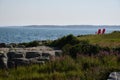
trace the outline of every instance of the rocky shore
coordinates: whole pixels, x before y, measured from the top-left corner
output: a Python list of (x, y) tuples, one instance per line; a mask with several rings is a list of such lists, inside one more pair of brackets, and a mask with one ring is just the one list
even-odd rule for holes
[(1, 49), (0, 47), (0, 68), (4, 69), (13, 68), (18, 66), (22, 66), (34, 64), (44, 64), (45, 62), (55, 60), (55, 57), (57, 57), (61, 55), (62, 51), (60, 50), (55, 49), (47, 46), (43, 46), (31, 47), (22, 47), (24, 48), (16, 47), (6, 47), (6, 45), (2, 43), (2, 45), (0, 45)]

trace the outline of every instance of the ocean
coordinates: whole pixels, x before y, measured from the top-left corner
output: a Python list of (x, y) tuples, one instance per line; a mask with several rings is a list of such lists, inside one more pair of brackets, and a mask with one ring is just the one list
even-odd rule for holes
[(104, 29), (104, 28), (106, 29), (106, 33), (110, 33), (114, 31), (120, 31), (120, 26), (99, 26), (83, 25), (77, 25), (65, 26), (45, 25), (47, 26), (43, 25), (39, 26), (33, 25), (29, 26), (12, 26), (4, 27), (0, 27), (0, 43), (16, 43), (29, 42), (35, 40), (54, 40), (66, 35), (71, 34), (75, 35), (76, 36), (80, 35), (95, 34), (95, 31), (96, 33), (98, 29)]

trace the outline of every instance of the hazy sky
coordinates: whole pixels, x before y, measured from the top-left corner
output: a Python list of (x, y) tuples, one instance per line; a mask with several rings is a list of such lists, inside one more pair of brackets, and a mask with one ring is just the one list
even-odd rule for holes
[(6, 26), (7, 25), (50, 25), (73, 25), (77, 24), (77, 25), (81, 24), (94, 25), (120, 25), (120, 0), (0, 0), (0, 25)]

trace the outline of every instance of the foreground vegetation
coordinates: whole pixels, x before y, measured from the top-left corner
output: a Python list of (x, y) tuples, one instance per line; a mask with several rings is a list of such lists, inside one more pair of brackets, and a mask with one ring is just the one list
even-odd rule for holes
[(19, 67), (15, 69), (9, 69), (7, 73), (5, 70), (0, 70), (0, 80), (107, 80), (109, 74), (114, 71), (120, 71), (120, 55), (114, 54), (109, 54), (101, 53), (95, 56), (92, 56), (78, 55), (76, 59), (74, 59), (68, 56), (61, 57), (56, 59), (55, 61), (46, 63), (47, 64), (41, 65), (34, 65), (22, 67)]
[[(0, 70), (0, 80), (107, 80), (108, 77), (110, 73), (115, 71), (119, 72), (120, 70), (120, 32), (114, 32), (110, 34), (100, 35), (92, 35), (82, 36), (76, 37), (72, 35), (65, 36), (54, 41), (46, 43), (45, 44), (53, 47), (57, 47), (63, 50), (63, 55), (60, 57), (59, 58), (57, 57), (55, 61), (50, 61), (43, 65), (32, 65), (23, 67), (19, 67), (14, 69), (4, 70)], [(25, 43), (23, 44), (27, 46), (25, 47), (32, 46), (38, 46), (38, 42), (33, 42), (29, 43)]]

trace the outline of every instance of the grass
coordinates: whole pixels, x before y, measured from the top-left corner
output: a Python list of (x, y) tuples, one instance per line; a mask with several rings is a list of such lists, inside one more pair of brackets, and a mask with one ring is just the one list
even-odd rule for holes
[(103, 34), (99, 35), (91, 35), (81, 36), (77, 38), (80, 40), (87, 40), (92, 44), (96, 45), (96, 44), (102, 47), (112, 47), (112, 48), (120, 46), (120, 32), (116, 32), (118, 31), (114, 32), (113, 32), (109, 34), (105, 34), (101, 35)]
[(9, 69), (8, 72), (4, 70), (0, 70), (0, 80), (107, 80), (109, 73), (115, 71), (120, 71), (120, 55), (112, 54), (107, 55), (103, 53), (102, 52), (102, 56), (101, 54), (94, 56), (92, 56), (78, 55), (76, 59), (74, 59), (68, 56), (64, 56), (59, 58), (52, 62), (49, 62), (43, 65), (30, 65), (32, 66), (19, 67), (15, 69)]

